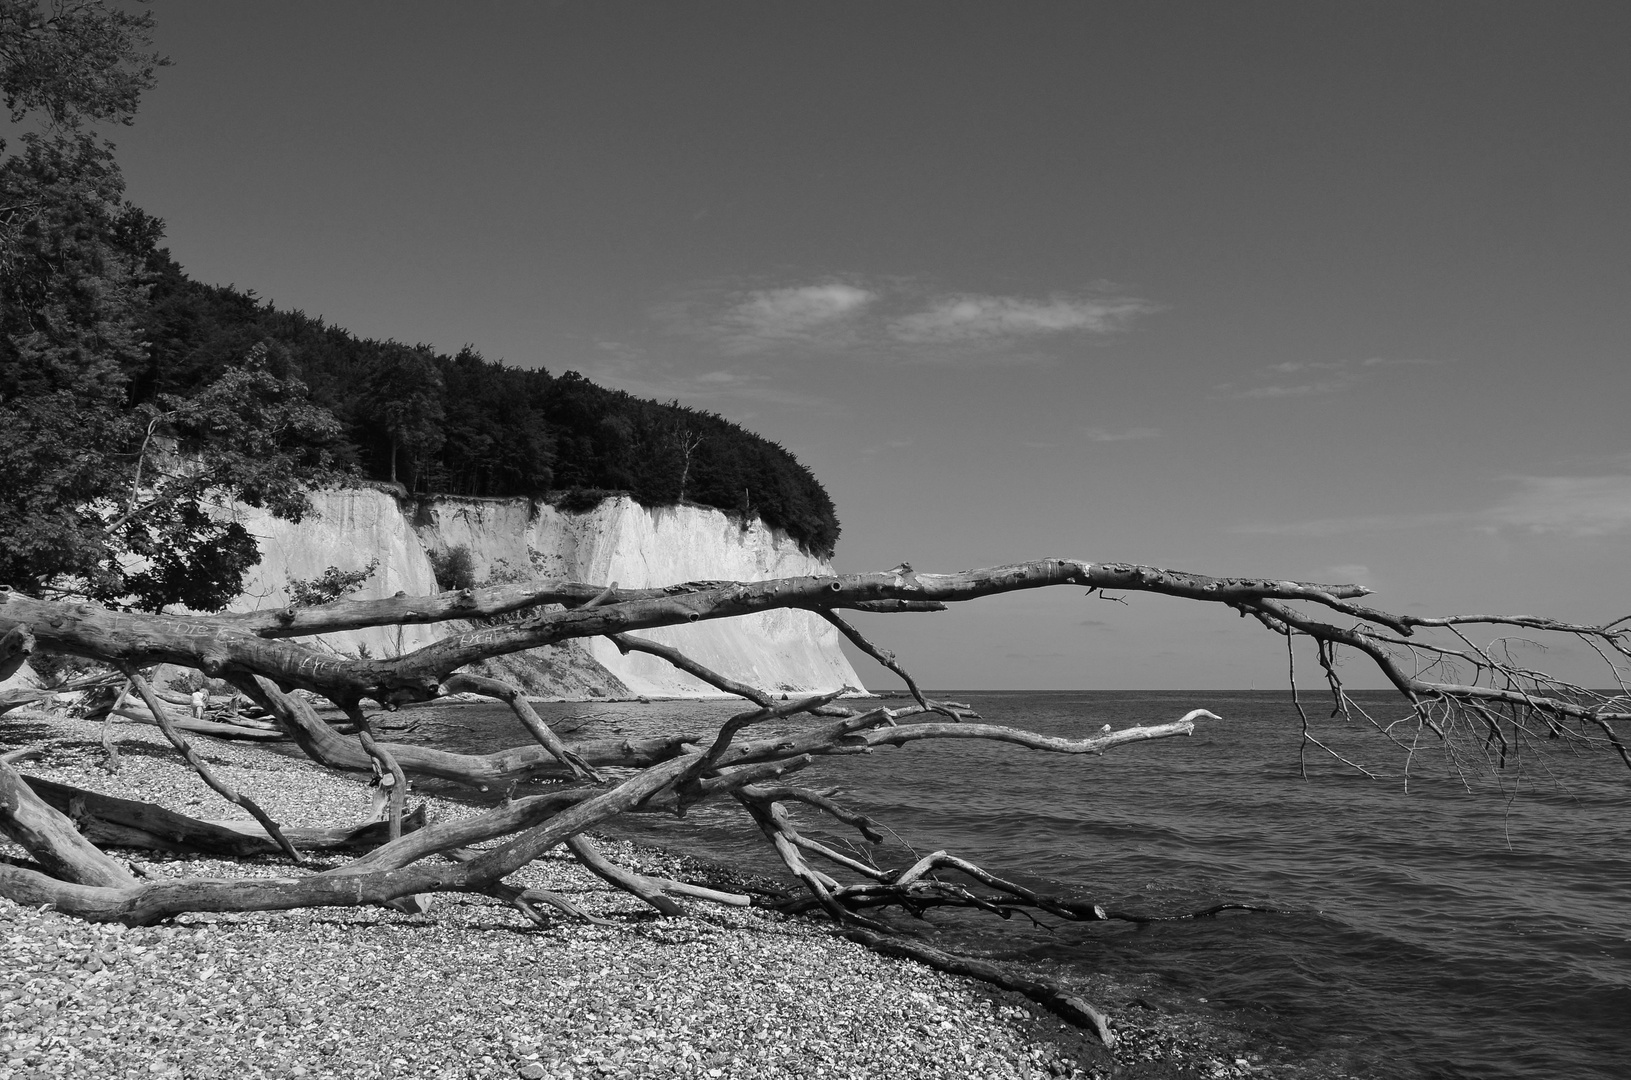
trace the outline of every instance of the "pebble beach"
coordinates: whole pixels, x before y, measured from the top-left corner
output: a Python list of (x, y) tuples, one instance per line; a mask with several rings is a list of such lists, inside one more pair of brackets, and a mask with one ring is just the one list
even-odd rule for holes
[[(664, 917), (582, 869), (564, 851), (546, 856), (510, 881), (555, 891), (609, 926), (559, 917), (543, 928), (487, 896), (443, 895), (422, 915), (368, 907), (186, 916), (149, 928), (96, 925), (0, 899), (0, 1077), (456, 1077), (460, 1078), (735, 1077), (1225, 1077), (1310, 1075), (1234, 1031), (1147, 1004), (1140, 987), (1106, 984), (1093, 988), (1120, 1040), (1114, 1052), (1017, 994), (878, 954), (830, 934), (822, 922), (689, 900), (683, 917)], [(247, 816), (206, 788), (155, 728), (115, 725), (122, 766), (113, 775), (103, 769), (102, 725), (21, 709), (0, 720), (0, 750), (42, 746), (18, 771), (215, 820)], [(362, 821), (370, 804), (366, 781), (252, 746), (195, 737), (195, 746), (214, 770), (286, 824), (319, 826)], [(299, 871), (280, 859), (222, 860), (140, 851), (115, 851), (150, 876), (288, 876)], [(726, 885), (696, 861), (607, 839), (607, 856), (639, 871), (705, 884)], [(477, 812), (461, 803), (427, 798), (432, 820)], [(0, 854), (23, 863), (23, 850), (0, 840)]]

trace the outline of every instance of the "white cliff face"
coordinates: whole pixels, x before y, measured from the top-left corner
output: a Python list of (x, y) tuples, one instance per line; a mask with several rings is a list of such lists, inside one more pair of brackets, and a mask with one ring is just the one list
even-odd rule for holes
[[(313, 492), (315, 512), (298, 524), (276, 519), (266, 512), (241, 506), (234, 508), (237, 518), (257, 540), (262, 562), (247, 575), (245, 592), (229, 607), (233, 612), (283, 607), (290, 602), (288, 582), (320, 578), (330, 566), (345, 571), (361, 570), (377, 559), (375, 571), (351, 599), (383, 599), (404, 592), (412, 596), (438, 592), (431, 565), (413, 529), (392, 495), (378, 489)], [(325, 635), (317, 639), (323, 646), (354, 656), (360, 649), (375, 657), (396, 655), (430, 644), (445, 632), (429, 625), (359, 630)]]
[[(241, 518), (261, 544), (262, 560), (233, 611), (284, 606), (289, 580), (319, 578), (329, 566), (355, 571), (377, 558), (379, 567), (355, 597), (363, 599), (437, 591), (427, 552), (467, 548), (476, 579), (556, 577), (636, 589), (700, 580), (749, 580), (834, 573), (831, 566), (804, 553), (794, 541), (756, 521), (745, 530), (719, 511), (689, 506), (647, 509), (626, 498), (611, 499), (589, 513), (573, 514), (522, 499), (438, 499), (421, 504), (412, 521), (391, 494), (378, 490), (324, 492), (313, 497), (320, 515), (295, 526), (246, 509)], [(838, 632), (810, 612), (781, 611), (642, 632), (642, 636), (677, 648), (712, 669), (776, 694), (826, 691), (862, 683), (840, 649)], [(718, 692), (656, 658), (638, 653), (625, 657), (608, 640), (598, 638), (498, 660), (494, 673), (542, 696), (713, 696)], [(448, 630), (431, 626), (368, 630), (323, 636), (326, 645), (352, 654), (361, 646), (375, 656), (393, 655), (425, 645)]]
[[(630, 588), (657, 587), (697, 580), (750, 580), (835, 573), (830, 565), (803, 552), (796, 542), (756, 521), (745, 529), (718, 510), (689, 506), (648, 509), (623, 496), (584, 514), (563, 513), (548, 506), (513, 500), (437, 499), (429, 510), (433, 521), (419, 528), (427, 547), (446, 551), (462, 545), (470, 551), (477, 580), (508, 570)], [(861, 682), (840, 649), (838, 632), (814, 614), (801, 611), (778, 611), (641, 632), (641, 636), (676, 648), (716, 671), (774, 693), (820, 692), (849, 686), (861, 689)], [(717, 692), (657, 658), (641, 654), (622, 655), (609, 640), (600, 637), (583, 643), (589, 655), (636, 696), (712, 696)]]

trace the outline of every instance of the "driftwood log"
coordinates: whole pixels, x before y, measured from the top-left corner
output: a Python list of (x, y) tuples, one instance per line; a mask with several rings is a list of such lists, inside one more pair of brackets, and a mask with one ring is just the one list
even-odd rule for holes
[[(954, 906), (1006, 913), (1032, 909), (1067, 919), (1146, 919), (1086, 902), (1041, 895), (943, 852), (899, 872), (880, 869), (797, 832), (785, 805), (802, 802), (878, 841), (878, 824), (825, 791), (790, 782), (822, 759), (922, 740), (963, 739), (1089, 757), (1132, 744), (1189, 734), (1214, 714), (1200, 707), (1168, 723), (1108, 730), (1074, 741), (981, 722), (966, 706), (927, 698), (900, 662), (849, 624), (843, 612), (924, 612), (998, 593), (1063, 586), (1099, 593), (1157, 593), (1232, 608), (1286, 639), (1312, 641), (1335, 714), (1369, 722), (1401, 746), (1426, 735), (1461, 754), (1471, 747), (1496, 766), (1545, 742), (1616, 753), (1631, 765), (1616, 725), (1631, 719), (1631, 695), (1593, 692), (1512, 663), (1506, 650), (1474, 644), (1472, 629), (1583, 640), (1603, 659), (1619, 687), (1631, 652), (1629, 621), (1590, 626), (1527, 616), (1405, 617), (1363, 606), (1361, 586), (1208, 576), (1141, 566), (1048, 559), (952, 574), (916, 573), (908, 564), (884, 573), (628, 589), (554, 580), (204, 618), (142, 614), (0, 590), (0, 671), (14, 670), (34, 651), (101, 661), (122, 674), (145, 709), (113, 707), (156, 722), (207, 783), (260, 818), (260, 826), (224, 825), (23, 777), (0, 759), (0, 829), (27, 850), (33, 863), (0, 860), (0, 895), (92, 920), (147, 924), (190, 911), (271, 910), (320, 905), (401, 905), (438, 892), (467, 891), (497, 896), (541, 922), (544, 907), (580, 916), (570, 904), (541, 890), (520, 890), (503, 879), (560, 844), (597, 874), (667, 915), (686, 901), (746, 903), (747, 897), (635, 873), (608, 860), (585, 833), (625, 812), (675, 812), (713, 798), (739, 807), (804, 892), (752, 902), (823, 912), (844, 930), (878, 945), (879, 912)], [(231, 683), (319, 765), (395, 778), (387, 822), (365, 828), (284, 829), (212, 775), (142, 671), (164, 662)], [(653, 739), (561, 741), (514, 687), (463, 670), (477, 661), (595, 634), (664, 660), (746, 703), (743, 711), (713, 730), (678, 729)], [(787, 608), (805, 609), (832, 622), (852, 643), (905, 681), (910, 698), (899, 707), (851, 708), (836, 692), (785, 702), (638, 635), (641, 630)], [(390, 707), (470, 691), (508, 703), (527, 742), (474, 756), (392, 741), (376, 733), (361, 706), (366, 699)], [(277, 878), (141, 880), (101, 848), (159, 847), (239, 856), (276, 850), (298, 864), (305, 849), (360, 851), (341, 867)], [(411, 777), (433, 777), (483, 789), (539, 780), (552, 786), (458, 821), (432, 823), (404, 812)], [(399, 657), (353, 660), (303, 642), (310, 635), (366, 627), (490, 619)], [(1350, 699), (1337, 672), (1342, 648), (1368, 657), (1410, 704), (1406, 721), (1376, 722)], [(1052, 988), (1013, 984), (1058, 1011), (1108, 1036), (1098, 1011)], [(307, 695), (328, 699), (350, 720), (348, 736), (318, 716)], [(978, 975), (968, 963), (898, 942), (889, 948)], [(1324, 750), (1303, 712), (1303, 746)], [(774, 719), (779, 734), (756, 737), (754, 729)]]

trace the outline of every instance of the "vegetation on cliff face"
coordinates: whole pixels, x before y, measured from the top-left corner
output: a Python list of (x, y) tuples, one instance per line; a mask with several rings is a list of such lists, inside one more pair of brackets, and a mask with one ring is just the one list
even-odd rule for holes
[(410, 493), (565, 498), (575, 508), (593, 507), (604, 493), (626, 492), (646, 506), (686, 501), (760, 519), (785, 531), (813, 554), (829, 555), (840, 532), (832, 501), (817, 479), (784, 448), (710, 412), (640, 398), (600, 386), (573, 371), (558, 375), (486, 360), (470, 346), (451, 356), (427, 347), (361, 338), (302, 313), (281, 311), (245, 292), (191, 281), (165, 251), (147, 252), (152, 301), (142, 331), (150, 344), (142, 392), (179, 392), (238, 362), (248, 348), (263, 343), (280, 366), (308, 384), (311, 401), (335, 415), (343, 434), (336, 452), (370, 479), (400, 482)]
[(560, 376), (488, 362), (470, 348), (450, 357), (428, 347), (361, 339), (299, 312), (279, 311), (248, 292), (194, 282), (162, 245), (163, 223), (126, 201), (113, 145), (94, 131), (96, 124), (129, 123), (163, 59), (150, 52), (152, 14), (125, 12), (94, 0), (0, 0), (0, 91), (14, 123), (34, 123), (0, 161), (0, 431), (0, 582), (41, 596), (52, 589), (154, 609), (177, 603), (214, 611), (234, 597), (259, 553), (244, 529), (205, 511), (205, 493), (223, 494), (296, 520), (308, 506), (302, 491), (347, 473), (401, 484), (411, 493), (564, 498), (579, 508), (619, 490), (650, 506), (688, 501), (761, 518), (816, 554), (830, 554), (839, 532), (831, 501), (817, 480), (784, 449), (709, 413), (604, 389), (571, 372)]

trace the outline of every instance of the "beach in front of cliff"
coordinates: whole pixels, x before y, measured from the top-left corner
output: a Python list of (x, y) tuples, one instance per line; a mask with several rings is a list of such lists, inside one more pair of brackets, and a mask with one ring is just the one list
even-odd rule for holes
[[(555, 852), (510, 879), (517, 884), (551, 889), (600, 921), (555, 918), (544, 928), (487, 896), (439, 895), (425, 915), (370, 908), (190, 914), (151, 928), (96, 924), (0, 901), (0, 1078), (73, 1077), (740, 1077), (1326, 1077), (1208, 1016), (1168, 1008), (1134, 978), (1099, 979), (1092, 988), (1120, 1040), (1113, 1053), (1019, 995), (867, 951), (810, 919), (691, 901), (683, 917), (663, 917)], [(7, 717), (4, 748), (42, 747), (19, 771), (213, 820), (245, 816), (208, 790), (155, 729), (129, 723), (114, 727), (123, 763), (115, 775), (103, 770), (102, 725), (33, 710)], [(365, 778), (340, 774), (259, 747), (198, 738), (196, 747), (212, 768), (287, 825), (359, 822), (370, 805)], [(235, 861), (117, 849), (149, 878), (287, 876), (303, 872), (272, 858)], [(624, 841), (606, 842), (613, 859), (644, 872), (728, 887), (717, 866)], [(433, 820), (477, 813), (465, 803), (427, 797)], [(0, 842), (0, 856), (27, 866), (22, 849)], [(313, 871), (336, 863), (313, 858)]]

